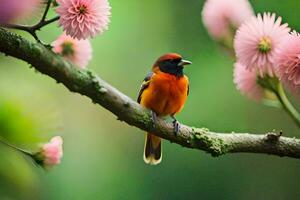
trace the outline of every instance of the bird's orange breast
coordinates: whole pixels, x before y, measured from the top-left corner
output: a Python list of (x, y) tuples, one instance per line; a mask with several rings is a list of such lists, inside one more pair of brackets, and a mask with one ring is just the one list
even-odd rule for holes
[(160, 73), (152, 76), (148, 88), (142, 93), (141, 100), (141, 105), (148, 108), (152, 110), (160, 116), (173, 115), (181, 111), (186, 100), (188, 93), (188, 79), (186, 76), (178, 77), (165, 73)]

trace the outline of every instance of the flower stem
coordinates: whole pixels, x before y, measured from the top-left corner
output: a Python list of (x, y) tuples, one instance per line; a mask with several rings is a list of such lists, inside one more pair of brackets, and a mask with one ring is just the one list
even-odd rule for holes
[(1, 143), (13, 149), (21, 152), (24, 153), (24, 154), (30, 156), (31, 157), (34, 155), (32, 153), (28, 151), (15, 146), (2, 140), (0, 140), (0, 144)]
[(278, 84), (277, 90), (275, 94), (282, 105), (284, 109), (290, 116), (299, 128), (300, 128), (300, 115), (299, 113), (292, 104), (287, 97), (284, 91), (282, 84)]

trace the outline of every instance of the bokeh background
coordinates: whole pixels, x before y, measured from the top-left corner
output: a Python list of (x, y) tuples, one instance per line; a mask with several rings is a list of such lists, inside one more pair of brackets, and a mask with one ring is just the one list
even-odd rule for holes
[[(28, 158), (0, 144), (0, 199), (39, 199), (52, 200), (79, 199), (202, 199), (298, 199), (300, 195), (299, 185), (300, 175), (300, 160), (265, 155), (243, 154), (230, 154), (217, 158), (213, 158), (204, 152), (187, 149), (164, 140), (163, 148), (164, 154), (163, 162), (158, 166), (153, 167), (144, 164), (142, 158), (144, 135), (141, 130), (116, 120), (115, 116), (101, 107), (93, 104), (88, 98), (70, 92), (64, 87), (50, 78), (40, 74), (22, 61), (0, 55), (0, 138), (26, 149), (36, 150), (40, 142), (45, 142), (52, 136), (61, 134), (64, 139), (64, 157), (61, 164), (49, 171), (45, 171), (37, 166)], [(88, 67), (130, 97), (136, 98), (142, 80), (157, 57), (167, 52), (178, 52), (194, 63), (185, 70), (190, 79), (191, 91), (184, 109), (178, 116), (179, 120), (186, 124), (199, 127), (203, 126), (215, 131), (226, 132), (236, 131), (258, 133), (262, 133), (273, 130), (283, 130), (285, 136), (300, 137), (299, 130), (282, 110), (265, 106), (251, 101), (240, 95), (232, 82), (233, 59), (228, 57), (208, 35), (202, 24), (201, 13), (204, 0), (156, 0), (148, 1), (132, 0), (126, 1), (110, 0), (112, 8), (110, 30), (92, 40), (93, 50), (93, 59)], [(300, 31), (299, 0), (252, 0), (251, 2), (256, 12), (270, 11), (278, 14), (295, 29)], [(54, 23), (39, 32), (39, 36), (49, 44), (62, 32)], [(26, 33), (19, 33), (30, 39)]]

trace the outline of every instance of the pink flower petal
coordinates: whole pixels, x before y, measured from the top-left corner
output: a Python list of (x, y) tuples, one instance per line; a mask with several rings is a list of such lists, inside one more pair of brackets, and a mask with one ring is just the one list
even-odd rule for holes
[(32, 15), (32, 13), (42, 7), (44, 1), (42, 0), (0, 0), (0, 23), (9, 23), (16, 20), (26, 18)]
[(101, 33), (108, 29), (108, 25), (110, 21), (109, 19), (110, 15), (110, 6), (108, 0), (58, 0), (59, 6), (56, 11), (60, 16), (59, 23), (63, 28), (68, 36), (69, 35), (74, 38), (79, 39), (86, 39), (90, 37), (94, 37), (96, 34)]
[[(288, 36), (290, 29), (286, 24), (281, 25), (281, 17), (276, 18), (275, 14), (265, 13), (263, 15), (259, 14), (255, 17), (253, 17), (241, 25), (236, 34), (234, 42), (234, 46), (236, 54), (238, 61), (248, 69), (256, 68), (261, 75), (267, 74), (274, 77), (275, 70), (274, 69), (275, 65), (274, 54), (278, 49), (278, 45)], [(266, 49), (265, 52), (259, 49), (260, 46), (262, 41), (267, 41), (267, 43), (262, 43), (266, 45), (271, 49)]]
[(276, 66), (275, 66), (277, 74), (280, 79), (284, 84), (286, 86), (292, 90), (293, 94), (298, 94), (300, 93), (295, 90), (300, 88), (300, 36), (297, 32), (293, 32), (279, 45), (278, 50), (275, 55), (275, 58)]
[(264, 91), (262, 87), (257, 83), (257, 79), (258, 75), (256, 71), (254, 70), (250, 71), (246, 69), (246, 67), (239, 63), (235, 63), (234, 68), (234, 82), (236, 85), (237, 89), (241, 91), (241, 93), (245, 95), (254, 100), (259, 101), (263, 98)]
[(249, 18), (254, 15), (253, 10), (248, 0), (206, 0), (203, 8), (202, 15), (203, 22), (211, 36), (216, 39), (223, 39), (227, 37), (230, 33), (232, 28), (238, 28), (243, 22)]
[(50, 142), (43, 145), (42, 150), (41, 152), (44, 159), (43, 162), (46, 167), (51, 167), (56, 165), (59, 164), (61, 159), (63, 155), (63, 151), (62, 147), (63, 141), (61, 137), (60, 136), (56, 136), (51, 139)]
[[(63, 52), (63, 47), (66, 42), (72, 45), (73, 55), (63, 55), (63, 56), (71, 62), (77, 65), (81, 68), (85, 68), (91, 59), (92, 57), (92, 48), (90, 43), (89, 40), (78, 40), (66, 35), (67, 34), (62, 34), (57, 40), (52, 43), (54, 52), (60, 54), (61, 56)], [(81, 33), (79, 30), (79, 32), (75, 31), (76, 32), (71, 32), (74, 34)]]

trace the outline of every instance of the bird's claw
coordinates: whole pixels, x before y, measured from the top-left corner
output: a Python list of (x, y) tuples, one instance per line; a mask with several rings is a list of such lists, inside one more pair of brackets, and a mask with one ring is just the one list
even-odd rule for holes
[(174, 128), (174, 132), (176, 136), (177, 136), (180, 130), (180, 124), (175, 118), (173, 122)]
[(151, 112), (151, 117), (153, 124), (153, 126), (154, 128), (157, 120), (157, 115), (153, 110), (149, 111)]

